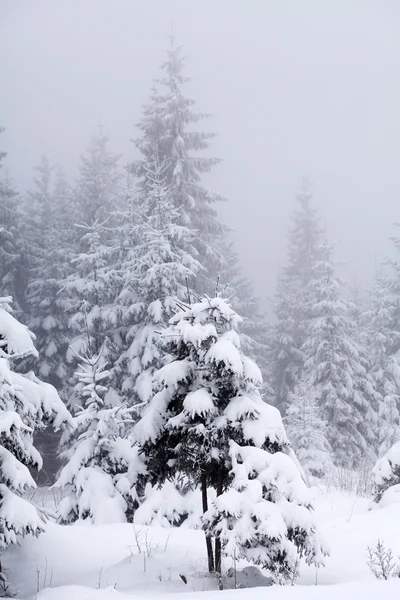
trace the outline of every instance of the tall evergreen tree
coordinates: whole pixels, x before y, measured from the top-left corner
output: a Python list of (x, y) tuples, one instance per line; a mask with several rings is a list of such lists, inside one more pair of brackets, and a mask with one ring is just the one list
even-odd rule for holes
[(65, 230), (71, 224), (62, 220), (62, 214), (68, 201), (67, 190), (62, 188), (63, 182), (57, 175), (57, 187), (53, 185), (53, 170), (48, 159), (44, 157), (37, 168), (38, 176), (34, 181), (34, 191), (30, 192), (26, 208), (25, 236), (29, 243), (29, 278), (27, 290), (27, 308), (29, 315), (29, 327), (36, 335), (36, 345), (43, 358), (38, 366), (40, 376), (54, 385), (57, 389), (62, 390), (68, 380), (68, 370), (65, 356), (68, 345), (68, 339), (63, 300), (59, 294), (61, 281), (68, 275), (67, 266)]
[[(59, 293), (61, 288), (60, 283), (68, 274), (72, 224), (71, 203), (71, 194), (60, 170), (54, 175), (54, 170), (45, 156), (38, 167), (33, 189), (29, 194), (25, 203), (24, 226), (24, 236), (30, 253), (27, 258), (28, 270), (28, 279), (26, 301), (27, 323), (36, 336), (36, 346), (42, 358), (39, 362), (32, 354), (23, 361), (24, 370), (32, 368), (46, 381), (55, 386), (65, 401), (67, 397), (69, 381), (72, 374), (66, 359), (69, 338), (64, 299)], [(59, 433), (49, 430), (38, 433), (35, 442), (44, 459), (44, 465), (40, 475), (40, 482), (53, 482), (59, 466), (56, 449), (59, 441)]]
[(48, 425), (58, 428), (70, 422), (69, 414), (54, 388), (50, 385), (41, 382), (31, 373), (25, 376), (14, 372), (12, 368), (13, 363), (30, 354), (37, 354), (29, 331), (12, 316), (9, 305), (11, 298), (0, 298), (0, 421), (1, 425), (0, 448), (0, 549), (4, 550), (9, 545), (17, 542), (17, 537), (29, 534), (37, 535), (43, 530), (45, 510), (42, 514), (23, 496), (27, 487), (36, 487), (29, 469), (38, 470), (42, 465), (42, 459), (33, 442), (33, 434)]
[(304, 356), (302, 349), (305, 339), (305, 322), (307, 318), (307, 309), (310, 303), (309, 294), (313, 292), (310, 283), (315, 262), (318, 259), (322, 233), (318, 216), (312, 205), (312, 196), (309, 183), (305, 179), (296, 198), (298, 207), (294, 213), (288, 239), (288, 264), (283, 270), (278, 281), (277, 294), (274, 306), (276, 322), (271, 334), (270, 345), (273, 378), (272, 382), (276, 397), (276, 405), (284, 415), (290, 401), (290, 396), (299, 380), (304, 362)]
[(339, 283), (335, 275), (335, 266), (332, 260), (332, 248), (326, 241), (321, 247), (321, 259), (315, 262), (309, 287), (309, 302), (306, 338), (302, 348), (306, 358), (303, 378), (312, 391), (320, 407), (323, 420), (327, 423), (327, 438), (334, 452), (335, 463), (346, 466), (356, 466), (362, 458), (374, 453), (376, 449), (377, 412), (379, 399), (370, 370), (370, 364), (365, 349), (355, 341), (355, 326), (350, 317), (350, 302), (339, 297)]
[[(218, 241), (223, 235), (227, 228), (219, 221), (215, 205), (222, 200), (221, 196), (206, 189), (202, 184), (202, 175), (209, 172), (219, 161), (218, 159), (199, 156), (198, 152), (207, 150), (213, 134), (194, 131), (192, 126), (207, 115), (193, 112), (194, 101), (184, 95), (184, 86), (189, 80), (184, 74), (184, 62), (181, 51), (172, 37), (166, 60), (162, 66), (162, 78), (156, 81), (149, 103), (145, 108), (143, 117), (138, 126), (142, 135), (135, 143), (143, 157), (131, 165), (132, 173), (139, 178), (145, 177), (149, 163), (155, 163), (155, 154), (157, 150), (159, 163), (165, 165), (165, 185), (179, 214), (178, 224), (190, 229), (196, 233), (195, 239), (189, 244), (197, 249), (197, 258), (204, 268), (197, 276), (196, 282), (192, 282), (192, 287), (202, 293), (214, 293), (217, 277), (221, 273), (223, 257), (219, 249)], [(189, 253), (193, 255), (192, 247)]]
[(192, 280), (200, 269), (199, 262), (187, 251), (193, 238), (193, 233), (186, 227), (179, 223), (179, 211), (174, 206), (171, 194), (166, 184), (166, 163), (158, 164), (156, 152), (154, 164), (149, 163), (139, 185), (136, 200), (135, 220), (130, 220), (131, 225), (128, 232), (131, 246), (121, 269), (124, 279), (120, 298), (126, 331), (125, 340), (125, 350), (121, 355), (114, 370), (114, 378), (122, 383), (121, 391), (123, 396), (129, 399), (130, 404), (147, 403), (152, 395), (152, 380), (154, 371), (162, 366), (165, 354), (159, 345), (160, 331), (167, 324), (169, 316), (176, 306), (176, 301), (187, 296), (188, 281)]
[(366, 334), (372, 362), (372, 372), (377, 388), (381, 395), (381, 400), (379, 410), (378, 443), (379, 455), (385, 454), (400, 438), (400, 301), (400, 288), (397, 281), (397, 271), (395, 270), (392, 277), (382, 272), (377, 275), (374, 286), (370, 295), (370, 306), (366, 316), (367, 328)]
[[(14, 300), (16, 313), (23, 318), (26, 281), (25, 248), (22, 237), (21, 224), (21, 215), (19, 209), (19, 197), (8, 177), (1, 171), (6, 153), (0, 150), (0, 279), (1, 285), (0, 290), (0, 294), (4, 296), (11, 295)], [(4, 129), (0, 127), (0, 136)]]
[[(62, 297), (69, 320), (70, 338), (75, 351), (79, 354), (85, 344), (85, 331), (90, 330), (90, 351), (97, 355), (107, 335), (108, 344), (104, 351), (105, 360), (110, 360), (111, 354), (118, 351), (119, 337), (117, 330), (118, 316), (118, 307), (116, 303), (121, 284), (119, 265), (120, 240), (116, 231), (116, 222), (121, 194), (117, 157), (109, 152), (107, 146), (107, 138), (101, 130), (98, 135), (93, 136), (88, 149), (87, 155), (83, 156), (75, 197), (76, 220), (75, 235), (75, 250), (71, 257), (69, 275), (62, 284)], [(69, 352), (68, 358), (74, 361), (74, 354)]]
[(332, 466), (332, 461), (331, 456), (332, 450), (326, 436), (326, 423), (323, 419), (321, 413), (313, 388), (301, 382), (296, 387), (290, 398), (290, 402), (285, 420), (286, 430), (292, 446), (301, 465), (307, 474), (317, 477), (322, 478), (327, 475)]

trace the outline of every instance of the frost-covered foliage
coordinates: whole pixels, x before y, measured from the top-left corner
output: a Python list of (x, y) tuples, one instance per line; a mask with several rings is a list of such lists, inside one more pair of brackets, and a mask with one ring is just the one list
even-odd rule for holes
[(332, 466), (331, 454), (332, 450), (328, 442), (326, 435), (326, 423), (322, 418), (320, 410), (313, 388), (300, 382), (291, 394), (290, 401), (285, 420), (286, 430), (292, 446), (301, 465), (305, 472), (313, 476), (322, 478), (327, 474)]
[[(177, 474), (182, 473), (201, 486), (208, 555), (209, 570), (221, 570), (221, 543), (230, 551), (227, 538), (222, 535), (221, 524), (224, 518), (223, 507), (217, 504), (208, 512), (207, 487), (215, 488), (218, 497), (228, 494), (234, 465), (232, 451), (232, 441), (245, 452), (248, 447), (257, 448), (267, 463), (275, 453), (288, 451), (288, 443), (279, 413), (276, 409), (264, 402), (260, 396), (261, 374), (256, 364), (242, 353), (237, 328), (241, 319), (223, 299), (217, 297), (205, 299), (192, 305), (182, 305), (180, 310), (170, 321), (170, 325), (163, 334), (162, 341), (171, 356), (170, 362), (155, 373), (155, 393), (134, 431), (147, 465), (147, 476), (151, 483), (173, 480)], [(299, 551), (304, 550), (312, 560), (310, 547), (314, 544), (316, 561), (318, 543), (313, 530), (301, 528), (301, 535), (292, 538)], [(258, 549), (264, 556), (263, 563), (273, 569), (276, 546), (271, 536), (266, 535), (261, 542), (266, 544), (266, 550)], [(276, 506), (272, 509), (281, 512), (276, 500), (282, 496), (278, 480), (286, 474), (278, 473), (275, 486), (268, 487), (264, 501)], [(282, 564), (290, 570), (286, 541), (291, 534), (282, 528), (280, 534)], [(245, 552), (245, 540), (236, 539), (236, 544)], [(235, 513), (236, 520), (245, 519), (245, 514)], [(216, 538), (215, 555), (211, 543), (212, 537)], [(294, 505), (299, 501), (294, 490)], [(294, 470), (297, 465), (287, 457)]]
[(306, 563), (319, 565), (323, 563), (323, 558), (326, 551), (317, 533), (310, 493), (293, 459), (281, 450), (270, 452), (263, 449), (250, 446), (240, 446), (231, 440), (229, 450), (231, 473), (233, 480), (230, 488), (217, 497), (204, 517), (207, 530), (219, 536), (226, 554), (237, 559), (245, 559), (270, 571), (273, 575), (281, 580), (290, 579), (293, 575), (299, 555), (305, 557)]
[[(223, 260), (217, 241), (226, 229), (219, 220), (214, 205), (222, 200), (221, 196), (204, 188), (202, 184), (202, 175), (209, 172), (220, 160), (197, 155), (207, 149), (214, 134), (195, 131), (193, 125), (208, 115), (193, 112), (194, 101), (184, 95), (184, 86), (189, 80), (184, 74), (184, 62), (181, 49), (176, 46), (172, 36), (166, 60), (162, 66), (162, 78), (156, 81), (149, 103), (145, 106), (143, 118), (138, 125), (142, 135), (135, 143), (143, 157), (130, 166), (133, 174), (141, 180), (145, 176), (150, 164), (155, 164), (157, 152), (159, 164), (166, 165), (165, 184), (174, 206), (179, 212), (178, 224), (195, 232), (196, 236), (193, 244), (197, 251), (197, 257), (204, 268), (195, 281), (190, 281), (191, 287), (201, 292), (213, 293)], [(190, 255), (196, 255), (190, 250)]]
[(41, 359), (36, 368), (40, 376), (60, 389), (66, 387), (70, 373), (66, 360), (66, 356), (69, 340), (64, 298), (59, 294), (61, 281), (68, 276), (68, 253), (71, 249), (68, 243), (72, 224), (71, 205), (71, 194), (61, 172), (57, 172), (54, 183), (53, 170), (48, 159), (44, 157), (36, 169), (38, 176), (34, 180), (34, 190), (28, 194), (25, 221), (25, 236), (29, 243), (29, 278), (26, 297), (29, 328), (35, 333), (37, 346)]
[(4, 550), (9, 544), (17, 542), (18, 536), (29, 534), (37, 535), (43, 530), (44, 518), (31, 503), (22, 497), (27, 487), (36, 487), (30, 471), (41, 469), (42, 460), (33, 443), (33, 434), (50, 424), (57, 429), (70, 421), (70, 415), (53, 387), (38, 380), (33, 373), (23, 375), (13, 372), (11, 363), (30, 355), (37, 355), (30, 331), (13, 318), (9, 305), (11, 297), (0, 298), (0, 479), (0, 549)]
[(182, 300), (187, 294), (188, 281), (194, 279), (200, 268), (198, 261), (189, 253), (188, 248), (193, 239), (193, 233), (186, 227), (179, 224), (179, 211), (175, 207), (165, 179), (167, 164), (159, 164), (156, 153), (155, 164), (149, 164), (140, 185), (136, 199), (136, 219), (129, 225), (128, 238), (130, 246), (122, 266), (123, 286), (119, 298), (122, 308), (123, 326), (126, 331), (124, 338), (125, 348), (119, 357), (112, 377), (120, 383), (121, 395), (130, 405), (148, 402), (152, 395), (152, 380), (154, 372), (162, 366), (165, 354), (159, 344), (160, 330), (164, 328), (176, 306), (176, 299)]
[(381, 506), (385, 506), (389, 504), (400, 502), (400, 442), (397, 442), (385, 455), (378, 460), (372, 472), (372, 480), (374, 496), (374, 502)]
[(224, 294), (229, 297), (230, 302), (235, 311), (241, 315), (242, 321), (239, 328), (242, 349), (260, 368), (263, 379), (262, 393), (269, 399), (273, 397), (273, 391), (269, 384), (269, 349), (268, 344), (270, 331), (265, 314), (261, 312), (260, 304), (250, 281), (243, 275), (238, 254), (234, 251), (233, 244), (223, 244), (223, 253), (225, 260), (220, 278), (221, 286), (224, 286)]
[(183, 489), (178, 478), (172, 481), (166, 481), (160, 486), (152, 486), (148, 484), (144, 492), (141, 504), (136, 510), (134, 518), (135, 523), (146, 525), (155, 524), (159, 524), (163, 527), (180, 526), (184, 523), (186, 527), (199, 528), (201, 524), (201, 499), (200, 490)]
[(315, 262), (309, 286), (311, 290), (310, 294), (309, 317), (307, 322), (306, 339), (302, 349), (306, 357), (304, 372), (304, 381), (313, 391), (316, 401), (320, 407), (322, 419), (327, 423), (327, 438), (333, 450), (336, 464), (349, 467), (356, 466), (364, 456), (375, 451), (376, 445), (377, 412), (379, 396), (374, 387), (374, 381), (370, 373), (370, 366), (365, 349), (354, 340), (354, 325), (349, 316), (349, 302), (339, 296), (339, 283), (335, 275), (335, 268), (332, 258), (332, 248), (326, 241), (321, 247), (321, 259)]
[[(81, 352), (86, 342), (86, 331), (90, 330), (90, 351), (97, 355), (107, 335), (108, 341), (104, 356), (108, 359), (120, 342), (117, 330), (118, 316), (118, 304), (116, 300), (121, 287), (121, 280), (118, 261), (119, 255), (119, 245), (118, 236), (115, 230), (115, 223), (120, 190), (119, 185), (118, 158), (109, 152), (107, 146), (107, 138), (101, 130), (98, 135), (93, 136), (86, 156), (82, 157), (79, 179), (77, 185), (75, 202), (76, 206), (75, 249), (71, 259), (71, 272), (62, 284), (62, 295), (69, 320), (69, 326), (72, 346), (77, 353)], [(69, 353), (69, 359), (73, 360), (73, 354)]]
[(372, 372), (377, 388), (381, 395), (379, 410), (378, 435), (378, 449), (380, 456), (388, 451), (400, 438), (400, 296), (400, 290), (398, 282), (398, 271), (395, 267), (392, 278), (382, 272), (378, 275), (371, 293), (369, 310), (366, 315), (367, 329), (367, 338), (372, 364)]
[[(0, 150), (0, 271), (1, 295), (11, 295), (15, 300), (15, 309), (19, 316), (23, 313), (23, 303), (25, 294), (26, 276), (26, 269), (24, 253), (24, 244), (22, 240), (21, 225), (21, 221), (19, 211), (19, 200), (18, 195), (11, 182), (2, 170), (4, 167), (3, 162), (6, 155), (5, 151)], [(0, 125), (0, 136), (4, 130)]]
[(94, 524), (131, 520), (137, 501), (135, 485), (137, 476), (141, 468), (141, 461), (127, 434), (126, 428), (130, 421), (130, 413), (124, 406), (110, 405), (105, 400), (107, 389), (106, 384), (109, 374), (101, 354), (95, 355), (88, 354), (80, 357), (79, 369), (76, 374), (81, 398), (81, 404), (74, 419), (74, 430), (65, 432), (60, 443), (64, 450), (61, 457), (67, 460), (54, 487), (63, 488), (66, 493), (59, 507), (60, 522), (71, 523), (78, 519), (90, 518)]
[(117, 248), (107, 245), (103, 236), (105, 229), (104, 224), (96, 221), (91, 225), (81, 224), (79, 228), (82, 234), (81, 241), (81, 252), (73, 258), (74, 271), (63, 284), (62, 293), (67, 298), (66, 302), (67, 310), (70, 315), (69, 326), (72, 338), (72, 347), (79, 353), (85, 344), (86, 329), (90, 329), (90, 346), (93, 353), (98, 352), (106, 335), (111, 336), (113, 330), (117, 323), (117, 310), (118, 306), (115, 301), (120, 285), (120, 275), (116, 268), (114, 261), (117, 255)]
[(272, 384), (276, 396), (275, 403), (283, 415), (286, 411), (290, 400), (290, 393), (294, 391), (301, 375), (305, 357), (302, 348), (305, 341), (305, 322), (307, 318), (312, 290), (310, 284), (313, 268), (320, 255), (321, 230), (319, 217), (312, 205), (312, 195), (309, 182), (304, 179), (296, 198), (298, 206), (293, 215), (288, 237), (288, 263), (278, 279), (277, 292), (274, 307), (276, 322), (271, 332), (270, 345)]

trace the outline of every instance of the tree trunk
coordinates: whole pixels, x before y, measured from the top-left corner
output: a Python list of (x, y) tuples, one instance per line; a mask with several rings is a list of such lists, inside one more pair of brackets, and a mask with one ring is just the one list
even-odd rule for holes
[[(218, 535), (215, 539), (215, 571), (221, 575), (222, 560), (221, 562), (221, 541)], [(223, 488), (222, 472), (220, 470), (217, 485), (217, 496), (220, 496), (222, 494)]]
[[(206, 534), (206, 543), (208, 562), (208, 568), (210, 573), (214, 572), (214, 557), (212, 545), (212, 537)], [(201, 481), (202, 501), (203, 515), (208, 509), (207, 486), (207, 477), (206, 473), (202, 473), (201, 477)]]

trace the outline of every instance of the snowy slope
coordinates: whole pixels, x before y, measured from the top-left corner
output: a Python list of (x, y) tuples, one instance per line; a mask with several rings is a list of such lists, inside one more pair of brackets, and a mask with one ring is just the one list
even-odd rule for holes
[[(20, 547), (13, 547), (4, 561), (9, 571), (9, 579), (18, 582), (18, 597), (42, 600), (90, 600), (142, 598), (146, 595), (168, 594), (166, 599), (173, 599), (178, 592), (181, 598), (213, 600), (220, 596), (216, 580), (207, 577), (204, 541), (202, 532), (185, 529), (164, 529), (158, 526), (106, 525), (96, 527), (84, 524), (65, 527), (49, 523), (46, 533), (38, 539), (26, 538)], [(275, 600), (298, 599), (334, 599), (349, 600), (359, 596), (367, 600), (383, 593), (388, 600), (400, 597), (400, 579), (394, 579), (388, 582), (376, 582), (366, 566), (366, 546), (375, 544), (379, 537), (397, 558), (400, 552), (400, 504), (368, 511), (368, 500), (336, 491), (316, 492), (316, 510), (331, 550), (331, 555), (324, 568), (316, 569), (302, 566), (301, 575), (294, 587), (277, 587), (267, 590), (252, 590), (253, 600), (264, 598), (266, 593)], [(224, 597), (234, 595), (240, 600), (245, 598), (246, 590), (231, 590), (223, 593)], [(226, 560), (225, 569), (232, 564)], [(187, 579), (186, 585), (180, 575)]]

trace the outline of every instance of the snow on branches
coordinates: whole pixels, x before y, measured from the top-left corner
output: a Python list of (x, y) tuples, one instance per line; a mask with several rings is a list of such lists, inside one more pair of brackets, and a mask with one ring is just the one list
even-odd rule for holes
[[(264, 402), (260, 396), (261, 374), (256, 364), (242, 353), (237, 329), (241, 319), (222, 298), (204, 299), (191, 305), (180, 304), (181, 309), (170, 321), (169, 327), (163, 332), (162, 340), (171, 360), (155, 374), (155, 393), (135, 429), (135, 435), (147, 465), (147, 477), (151, 483), (173, 480), (181, 473), (201, 487), (209, 570), (221, 571), (221, 553), (224, 548), (228, 555), (246, 557), (273, 570), (279, 554), (283, 572), (288, 573), (293, 566), (294, 550), (306, 555), (310, 562), (319, 562), (324, 551), (317, 535), (307, 491), (295, 462), (289, 455), (291, 451), (278, 410)], [(257, 502), (262, 503), (264, 517), (260, 512), (259, 539), (254, 541), (254, 553), (247, 552), (247, 543), (244, 537), (233, 540), (239, 530), (245, 529), (249, 514), (243, 508), (249, 501), (244, 491), (258, 485), (260, 493), (257, 499), (254, 495), (251, 510), (257, 511)], [(241, 485), (236, 489), (236, 469), (247, 453), (258, 459), (249, 469)], [(268, 512), (279, 516), (279, 532), (266, 531), (264, 520)], [(216, 489), (217, 498), (209, 509), (208, 487)], [(224, 524), (228, 511), (231, 516), (231, 525)], [(215, 552), (211, 539), (215, 537)]]
[(0, 474), (1, 478), (0, 491), (0, 549), (5, 549), (9, 544), (16, 543), (18, 535), (39, 534), (43, 529), (44, 524), (43, 515), (28, 501), (22, 497), (27, 487), (37, 487), (29, 469), (39, 470), (42, 465), (42, 458), (33, 443), (33, 435), (50, 423), (56, 430), (70, 422), (70, 415), (53, 387), (40, 381), (31, 373), (24, 375), (13, 372), (11, 362), (29, 355), (37, 356), (30, 332), (12, 316), (9, 304), (11, 298), (0, 298)]
[(134, 484), (141, 469), (141, 461), (131, 443), (125, 429), (131, 420), (130, 411), (123, 405), (113, 405), (105, 400), (107, 389), (106, 383), (109, 375), (101, 353), (94, 355), (89, 352), (79, 357), (80, 362), (77, 374), (82, 405), (77, 407), (77, 413), (74, 419), (74, 430), (65, 432), (60, 444), (65, 448), (61, 456), (69, 461), (63, 468), (54, 487), (63, 487), (68, 492), (59, 505), (60, 522), (69, 523), (79, 519), (90, 518), (94, 523), (123, 522), (130, 518), (137, 503)]

